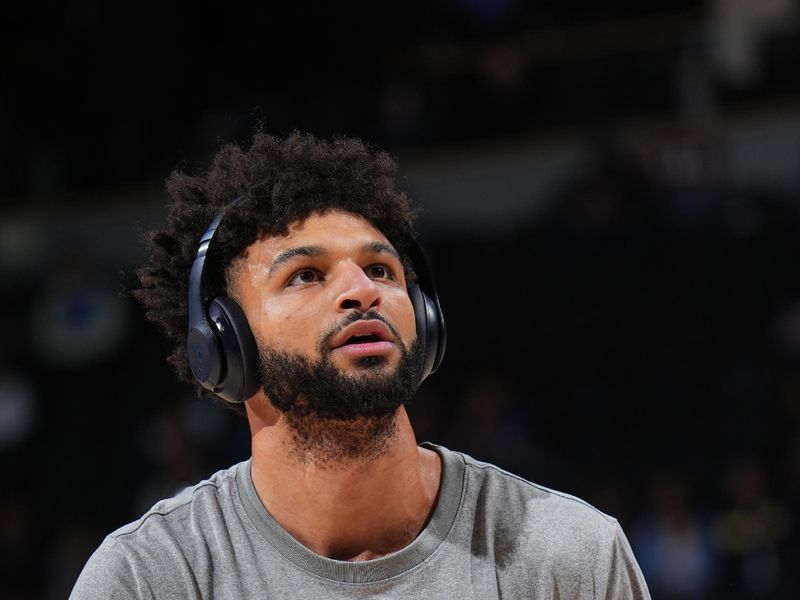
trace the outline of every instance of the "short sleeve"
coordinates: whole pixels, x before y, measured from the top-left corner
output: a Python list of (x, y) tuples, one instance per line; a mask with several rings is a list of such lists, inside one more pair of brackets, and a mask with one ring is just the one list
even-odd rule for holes
[(134, 571), (125, 553), (117, 540), (109, 536), (101, 544), (90, 557), (80, 574), (69, 596), (69, 600), (126, 600), (139, 598)]
[(608, 584), (605, 597), (608, 600), (650, 600), (650, 594), (646, 582), (628, 541), (619, 523), (615, 523), (613, 544)]

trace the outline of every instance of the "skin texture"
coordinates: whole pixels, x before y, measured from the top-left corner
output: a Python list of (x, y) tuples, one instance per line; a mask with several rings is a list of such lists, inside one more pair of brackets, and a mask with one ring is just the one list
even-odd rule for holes
[[(412, 541), (424, 527), (434, 507), (440, 483), (441, 465), (437, 454), (418, 446), (404, 406), (393, 415), (393, 424), (379, 451), (330, 461), (319, 460), (296, 444), (296, 437), (285, 414), (276, 409), (261, 390), (245, 403), (252, 435), (252, 473), (256, 490), (269, 513), (295, 538), (317, 554), (341, 560), (367, 560), (397, 551)], [(243, 308), (258, 343), (280, 351), (320, 359), (319, 339), (355, 311), (380, 312), (407, 347), (416, 339), (415, 321), (400, 260), (383, 234), (360, 216), (332, 210), (292, 224), (287, 235), (265, 238), (252, 244), (234, 266), (233, 296)], [(401, 354), (398, 342), (378, 345), (374, 352), (380, 359), (380, 369), (365, 366), (362, 356), (347, 347), (328, 350), (333, 365), (355, 379), (383, 376), (397, 368)], [(371, 427), (366, 419), (328, 422), (340, 439), (358, 439)]]

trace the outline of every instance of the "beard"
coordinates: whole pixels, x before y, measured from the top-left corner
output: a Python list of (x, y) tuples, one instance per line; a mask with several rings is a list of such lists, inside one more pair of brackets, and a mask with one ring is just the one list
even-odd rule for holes
[[(321, 335), (318, 347), (319, 359), (314, 361), (303, 355), (276, 351), (259, 344), (260, 365), (264, 390), (271, 403), (286, 416), (293, 440), (293, 453), (304, 462), (313, 462), (321, 466), (332, 467), (379, 456), (388, 449), (388, 443), (397, 429), (396, 418), (397, 410), (413, 398), (420, 380), (423, 359), (417, 339), (407, 348), (394, 327), (379, 313), (354, 313)], [(354, 373), (347, 373), (335, 366), (331, 359), (330, 340), (345, 327), (361, 319), (378, 319), (388, 326), (394, 335), (401, 354), (399, 364), (392, 370), (385, 356), (368, 356), (355, 361)]]

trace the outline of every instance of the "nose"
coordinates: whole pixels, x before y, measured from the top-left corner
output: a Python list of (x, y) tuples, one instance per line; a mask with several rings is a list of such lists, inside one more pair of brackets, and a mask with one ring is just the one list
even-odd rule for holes
[(381, 302), (380, 290), (373, 280), (369, 278), (361, 267), (357, 264), (349, 262), (341, 265), (339, 277), (341, 284), (341, 290), (336, 299), (337, 311), (342, 312), (354, 309), (364, 312), (370, 309), (379, 307)]

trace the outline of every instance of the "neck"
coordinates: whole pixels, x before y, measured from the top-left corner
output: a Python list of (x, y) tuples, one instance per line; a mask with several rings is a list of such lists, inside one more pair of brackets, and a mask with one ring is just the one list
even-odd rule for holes
[(275, 411), (265, 397), (259, 406), (257, 396), (247, 405), (252, 434), (252, 475), (256, 490), (266, 509), (295, 539), (317, 554), (341, 560), (367, 560), (397, 551), (413, 541), (425, 526), (435, 504), (441, 471), (438, 455), (434, 452), (418, 447), (405, 409), (401, 407), (394, 417), (394, 423), (379, 450), (362, 457), (350, 454), (323, 460), (297, 448), (296, 436), (283, 415), (272, 413), (266, 415), (259, 408)]

